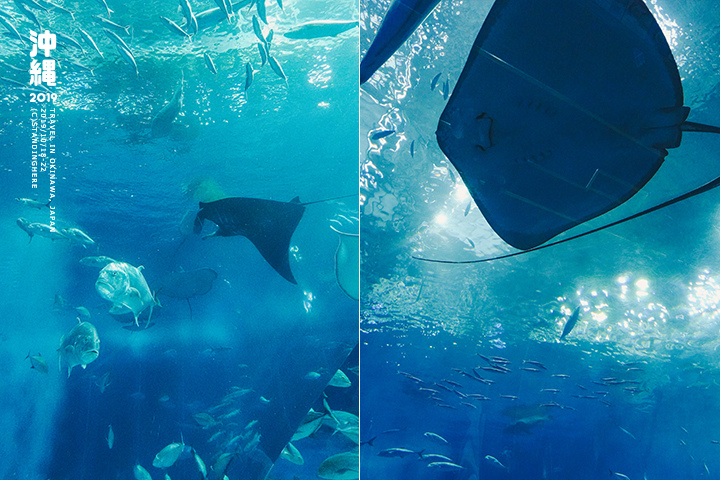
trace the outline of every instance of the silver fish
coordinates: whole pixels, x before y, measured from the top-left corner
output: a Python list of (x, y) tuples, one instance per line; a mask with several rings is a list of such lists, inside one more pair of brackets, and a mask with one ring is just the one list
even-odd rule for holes
[(246, 62), (246, 74), (245, 91), (247, 91), (251, 85), (253, 81), (254, 77), (254, 72), (255, 72), (250, 62)]
[(38, 30), (42, 30), (41, 25), (36, 15), (28, 8), (20, 2), (16, 0), (16, 5), (23, 15), (27, 18), (37, 26)]
[(178, 25), (174, 22), (166, 17), (160, 16), (161, 21), (165, 24), (168, 29), (172, 32), (190, 39), (190, 35), (186, 32)]
[(101, 58), (105, 58), (104, 57), (102, 53), (99, 49), (97, 45), (90, 35), (82, 29), (78, 28), (78, 30), (83, 40), (97, 52), (101, 57)]
[(123, 47), (116, 43), (116, 48), (123, 59), (134, 68), (137, 77), (139, 74), (139, 70), (135, 58), (130, 50)]
[(44, 207), (49, 207), (50, 203), (50, 201), (46, 202), (48, 203), (43, 203), (39, 201), (31, 199), (25, 198), (15, 198), (15, 200), (24, 205), (30, 207), (34, 208), (41, 209)]
[(152, 121), (152, 136), (155, 137), (166, 136), (171, 132), (172, 124), (182, 107), (183, 91), (183, 83), (182, 80), (170, 101), (156, 114)]
[(259, 40), (264, 43), (266, 43), (265, 36), (263, 35), (262, 28), (259, 23), (257, 16), (253, 15), (252, 20), (252, 24), (254, 33)]
[(106, 437), (108, 448), (111, 449), (113, 448), (115, 436), (112, 427), (112, 425), (109, 425), (108, 429), (108, 433)]
[(263, 23), (268, 24), (267, 20), (265, 4), (265, 0), (257, 0), (256, 3), (256, 8), (258, 15), (263, 22)]
[(198, 23), (196, 18), (192, 10), (189, 0), (180, 0), (180, 4), (186, 23), (187, 31), (192, 34), (196, 34), (199, 30)]
[(107, 4), (106, 0), (96, 0), (99, 5), (105, 9), (108, 17), (112, 16), (111, 15), (111, 13), (114, 13), (109, 7)]
[(281, 66), (277, 60), (272, 56), (268, 56), (268, 62), (270, 65), (273, 71), (282, 79), (286, 81), (287, 81), (287, 78)]
[(120, 25), (108, 19), (102, 17), (98, 15), (92, 15), (91, 18), (97, 23), (104, 26), (112, 29), (119, 32), (125, 33), (126, 35), (130, 35), (131, 25), (125, 26)]
[(208, 53), (204, 53), (204, 57), (205, 63), (208, 68), (213, 74), (217, 74), (217, 70), (215, 65), (212, 59)]
[(61, 231), (71, 241), (83, 245), (86, 249), (88, 245), (92, 246), (97, 246), (96, 242), (84, 232), (77, 228), (68, 228)]
[(61, 32), (56, 31), (55, 34), (57, 39), (61, 40), (69, 44), (74, 47), (79, 49), (84, 53), (85, 53), (84, 49), (82, 47), (79, 42), (78, 42), (73, 38)]
[(31, 364), (31, 368), (41, 373), (46, 374), (48, 373), (48, 367), (46, 362), (44, 358), (39, 353), (36, 355), (30, 355), (29, 352), (25, 359), (29, 359)]
[(261, 67), (264, 66), (267, 61), (268, 54), (264, 42), (257, 43), (257, 47), (261, 58)]
[(503, 469), (507, 469), (501, 462), (494, 457), (490, 455), (486, 455), (484, 458), (489, 464), (497, 468)]
[(26, 44), (26, 42), (25, 41), (16, 28), (9, 20), (2, 16), (0, 16), (0, 23), (2, 23), (9, 32), (18, 39), (24, 44)]

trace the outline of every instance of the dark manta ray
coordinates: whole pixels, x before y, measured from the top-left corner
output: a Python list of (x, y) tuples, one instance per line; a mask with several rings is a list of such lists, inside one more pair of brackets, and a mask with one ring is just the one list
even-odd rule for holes
[(438, 124), (437, 137), (440, 147), (460, 173), (476, 203), (495, 232), (509, 244), (520, 249), (530, 249), (575, 226), (611, 210), (636, 194), (658, 170), (670, 148), (679, 147), (683, 131), (702, 131), (720, 133), (720, 129), (686, 121), (690, 108), (683, 106), (683, 91), (677, 67), (663, 33), (642, 0), (497, 0), (493, 6), (474, 43), (467, 62)]
[(305, 205), (300, 203), (297, 197), (288, 202), (239, 197), (231, 197), (208, 203), (200, 203), (200, 210), (195, 218), (194, 231), (197, 235), (201, 232), (204, 220), (210, 220), (218, 226), (217, 230), (209, 236), (244, 236), (250, 240), (269, 264), (284, 278), (293, 283), (297, 283), (290, 268), (289, 259), (289, 250), (291, 238), (300, 221), (305, 210)]
[(406, 40), (438, 4), (440, 0), (395, 0), (388, 10), (374, 40), (362, 60), (360, 67), (360, 84), (365, 83), (394, 53)]

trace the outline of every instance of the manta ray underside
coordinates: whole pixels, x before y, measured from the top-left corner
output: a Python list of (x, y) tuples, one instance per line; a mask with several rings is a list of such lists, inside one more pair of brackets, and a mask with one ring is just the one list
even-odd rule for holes
[(204, 220), (209, 220), (217, 225), (217, 230), (209, 236), (244, 236), (250, 240), (269, 264), (284, 278), (293, 283), (297, 283), (292, 273), (289, 262), (289, 250), (291, 238), (301, 219), (305, 209), (297, 197), (289, 202), (240, 197), (230, 197), (207, 203), (199, 202), (200, 210), (195, 218), (194, 231), (197, 235), (201, 232)]

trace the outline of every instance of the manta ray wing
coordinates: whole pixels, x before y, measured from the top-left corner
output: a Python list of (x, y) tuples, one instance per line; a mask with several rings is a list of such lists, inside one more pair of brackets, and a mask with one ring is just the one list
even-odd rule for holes
[(218, 230), (211, 236), (244, 236), (250, 240), (269, 264), (284, 278), (293, 283), (297, 283), (290, 268), (289, 259), (289, 250), (291, 238), (301, 219), (305, 209), (297, 198), (290, 202), (282, 202), (270, 200), (240, 197), (231, 197), (208, 203), (200, 203), (200, 210), (196, 216), (194, 230), (196, 234), (201, 232), (204, 219), (210, 220), (218, 226)]

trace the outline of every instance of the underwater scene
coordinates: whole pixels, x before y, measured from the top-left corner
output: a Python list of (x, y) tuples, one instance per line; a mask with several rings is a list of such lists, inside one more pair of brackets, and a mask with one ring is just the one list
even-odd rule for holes
[(352, 0), (226, 1), (4, 0), (0, 2), (0, 153), (2, 205), (0, 273), (4, 319), (0, 328), (0, 430), (0, 477), (6, 479), (193, 479), (334, 478), (358, 469), (358, 306), (359, 290), (358, 135), (358, 7)]
[(720, 109), (720, 5), (713, 1), (619, 0), (449, 2), (443, 1), (361, 1), (361, 276), (361, 478), (454, 479), (624, 479), (639, 480), (720, 478), (720, 250), (718, 168)]

